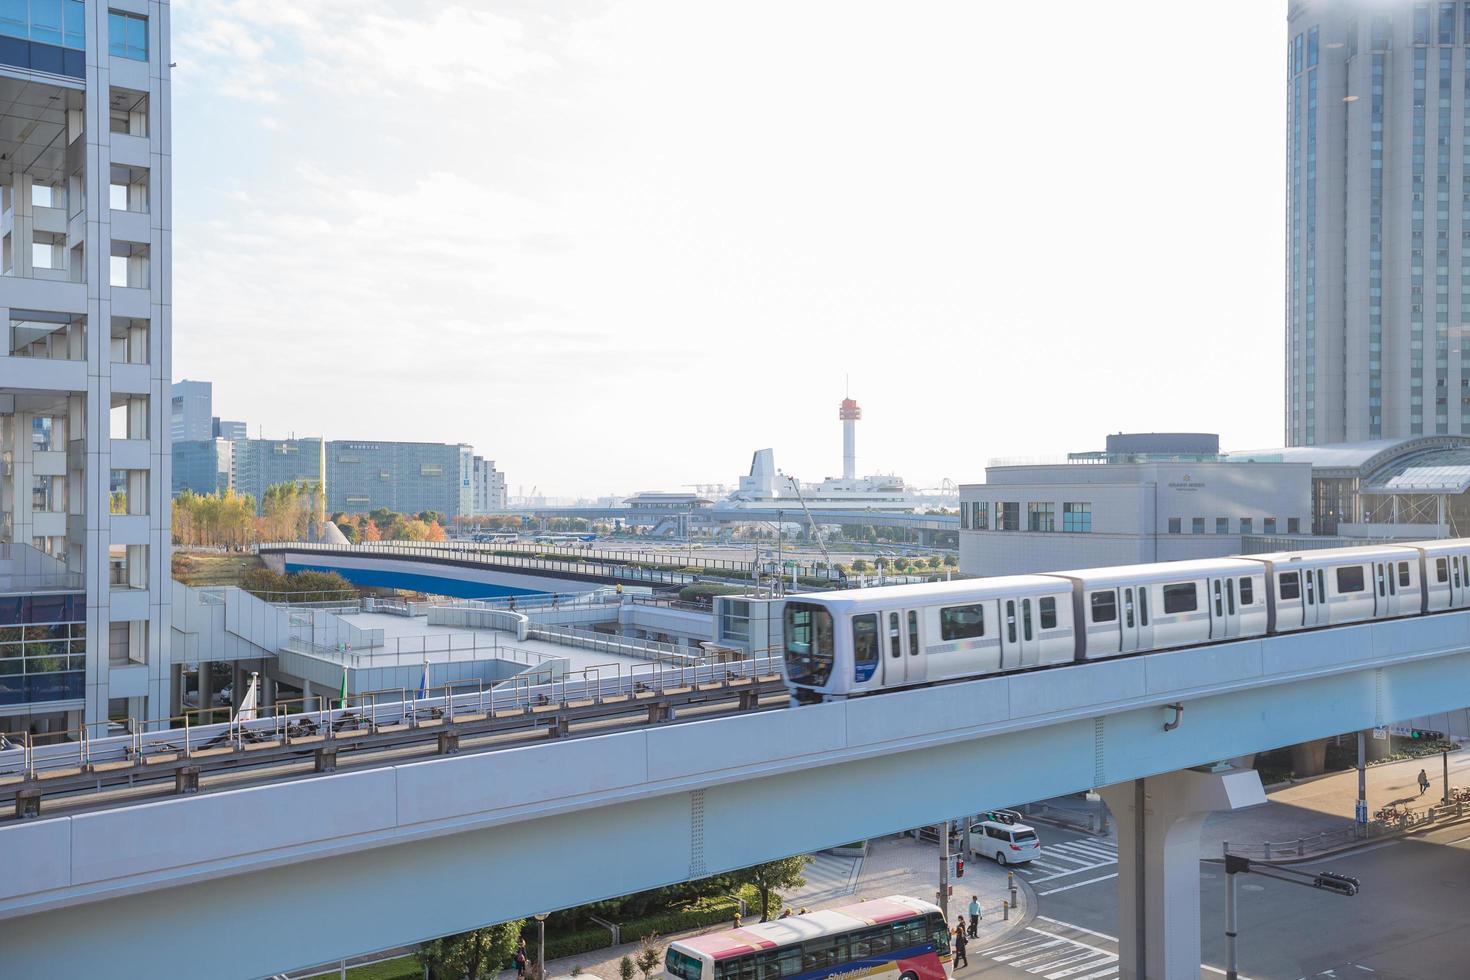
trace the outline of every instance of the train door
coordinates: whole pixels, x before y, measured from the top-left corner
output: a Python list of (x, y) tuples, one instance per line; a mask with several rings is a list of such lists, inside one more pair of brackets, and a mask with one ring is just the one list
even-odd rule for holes
[[(1458, 608), (1465, 603), (1467, 583), (1462, 576), (1463, 567), (1465, 560), (1464, 556), (1453, 555), (1448, 557), (1448, 567), (1446, 577), (1450, 592), (1450, 608)], [(1439, 561), (1446, 561), (1442, 557)]]
[(1391, 611), (1391, 604), (1388, 592), (1390, 585), (1393, 581), (1392, 564), (1390, 563), (1386, 574), (1384, 562), (1374, 562), (1373, 590), (1374, 604), (1374, 616), (1387, 616)]
[(1146, 586), (1135, 587), (1126, 585), (1118, 590), (1121, 603), (1120, 618), (1121, 643), (1120, 650), (1124, 653), (1135, 652), (1146, 647), (1142, 645), (1139, 628), (1138, 598), (1146, 590)]
[(905, 610), (904, 618), (905, 646), (907, 665), (906, 673), (910, 682), (926, 680), (927, 674), (927, 660), (920, 634), (920, 611), (915, 609)]
[(1302, 580), (1303, 610), (1302, 623), (1304, 627), (1314, 627), (1326, 621), (1325, 609), (1326, 597), (1319, 585), (1315, 569), (1305, 569), (1301, 572)]
[(1241, 636), (1239, 600), (1237, 592), (1238, 583), (1234, 577), (1207, 579), (1207, 587), (1210, 617), (1210, 639), (1230, 639)]
[(1019, 622), (1016, 629), (1018, 658), (1019, 666), (1026, 667), (1037, 666), (1040, 661), (1040, 636), (1039, 611), (1036, 599), (1029, 597), (1016, 600), (1018, 606)]
[(909, 658), (906, 654), (900, 613), (895, 611), (880, 614), (882, 625), (881, 631), (886, 685), (892, 686), (910, 683), (913, 679), (908, 675)]

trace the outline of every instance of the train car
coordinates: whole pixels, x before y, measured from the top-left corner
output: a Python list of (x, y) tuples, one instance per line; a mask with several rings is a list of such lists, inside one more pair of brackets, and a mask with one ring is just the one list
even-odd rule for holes
[(1086, 625), (1078, 634), (1077, 660), (1092, 660), (1149, 650), (1170, 648), (1213, 641), (1266, 635), (1268, 622), (1266, 571), (1260, 564), (1237, 558), (1219, 558), (1053, 572), (1073, 585), (1074, 620)]
[(1245, 559), (1263, 564), (1274, 582), (1269, 631), (1278, 633), (1416, 614), (1425, 611), (1419, 545), (1380, 545), (1364, 547), (1253, 555)]
[(803, 595), (787, 600), (784, 608), (785, 664), (787, 681), (797, 701), (806, 703), (997, 672), (1070, 662), (1075, 658), (1072, 583), (1056, 577), (1032, 575), (894, 586)]
[(1415, 545), (1423, 557), (1424, 599), (1424, 611), (1431, 612), (1470, 607), (1470, 541), (1463, 539), (1426, 542)]

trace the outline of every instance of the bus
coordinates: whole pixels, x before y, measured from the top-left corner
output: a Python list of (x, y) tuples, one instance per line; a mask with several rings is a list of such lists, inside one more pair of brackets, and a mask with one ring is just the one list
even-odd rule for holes
[(938, 906), (901, 895), (803, 914), (688, 938), (669, 944), (662, 980), (817, 980), (838, 976), (867, 980), (947, 980), (950, 955), (950, 933)]

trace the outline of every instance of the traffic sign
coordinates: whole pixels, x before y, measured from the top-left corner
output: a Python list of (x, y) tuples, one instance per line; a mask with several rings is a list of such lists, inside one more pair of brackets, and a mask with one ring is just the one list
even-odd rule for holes
[(1388, 730), (1384, 728), (1373, 728), (1373, 738), (1377, 740), (1386, 740), (1389, 736)]

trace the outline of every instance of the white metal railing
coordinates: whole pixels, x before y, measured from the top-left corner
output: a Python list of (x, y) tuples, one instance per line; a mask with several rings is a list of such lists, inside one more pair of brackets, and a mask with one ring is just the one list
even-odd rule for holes
[[(141, 767), (152, 761), (186, 758), (211, 749), (242, 749), (244, 745), (273, 741), (286, 746), (306, 738), (331, 738), (342, 733), (405, 726), (412, 728), (427, 720), (530, 713), (534, 708), (685, 689), (701, 684), (779, 675), (781, 665), (778, 656), (704, 664), (608, 663), (556, 674), (553, 668), (521, 674), (490, 687), (479, 679), (433, 686), (423, 699), (407, 688), (350, 695), (344, 703), (323, 695), (284, 701), (260, 708), (260, 718), (200, 724), (200, 718), (226, 709), (199, 709), (174, 718), (143, 722), (128, 718), (126, 734), (96, 735), (91, 730), (106, 731), (113, 723), (99, 723), (71, 731), (0, 739), (0, 780), (27, 779), (108, 763), (129, 762)], [(545, 655), (532, 651), (519, 651), (528, 658)]]
[(613, 654), (668, 663), (698, 662), (703, 653), (696, 648), (681, 647), (675, 644), (633, 638), (617, 634), (610, 634), (561, 625), (535, 624), (527, 631), (530, 638)]

